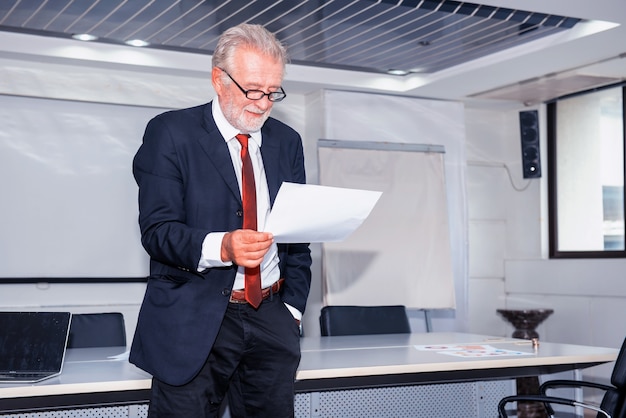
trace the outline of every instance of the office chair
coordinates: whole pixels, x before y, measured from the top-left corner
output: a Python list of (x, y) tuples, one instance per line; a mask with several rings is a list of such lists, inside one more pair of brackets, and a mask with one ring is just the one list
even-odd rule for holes
[[(539, 389), (540, 395), (517, 395), (505, 397), (499, 402), (498, 407), (499, 418), (504, 418), (508, 416), (505, 409), (507, 403), (520, 401), (531, 401), (543, 403), (549, 416), (554, 416), (554, 411), (550, 404), (557, 404), (570, 406), (574, 407), (577, 406), (597, 412), (596, 417), (622, 418), (626, 417), (626, 407), (625, 403), (626, 397), (626, 339), (625, 339), (618, 354), (611, 377), (611, 385), (606, 385), (588, 381), (566, 380), (551, 380), (543, 383)], [(551, 396), (546, 395), (549, 389), (566, 388), (583, 388), (583, 387), (600, 389), (604, 391), (604, 395), (599, 406), (587, 404), (566, 398)]]
[(321, 336), (349, 335), (386, 334), (412, 333), (404, 305), (394, 305), (392, 306), (326, 306), (321, 309), (320, 322)]
[(69, 348), (104, 347), (117, 346), (126, 346), (126, 336), (124, 319), (122, 313), (115, 312), (109, 313), (99, 313), (77, 314), (72, 315), (69, 336), (67, 346)]

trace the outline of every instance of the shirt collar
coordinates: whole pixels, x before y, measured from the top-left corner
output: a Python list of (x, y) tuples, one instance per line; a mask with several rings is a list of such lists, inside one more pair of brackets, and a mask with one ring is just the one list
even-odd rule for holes
[[(219, 104), (219, 100), (217, 95), (212, 102), (212, 111), (213, 117), (219, 131), (222, 135), (226, 142), (227, 142), (234, 138), (234, 137), (241, 132), (236, 128), (231, 125), (226, 119), (223, 113)], [(257, 145), (259, 149), (262, 143), (262, 139), (261, 130), (250, 133), (251, 138)]]

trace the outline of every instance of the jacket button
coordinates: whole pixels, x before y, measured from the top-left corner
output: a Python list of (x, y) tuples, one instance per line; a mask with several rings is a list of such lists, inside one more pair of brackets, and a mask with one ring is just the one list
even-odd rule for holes
[(236, 214), (238, 217), (242, 217), (243, 216), (243, 212), (242, 210), (238, 210), (236, 213)]
[(227, 296), (230, 295), (231, 292), (230, 291), (228, 288), (224, 288), (221, 293), (222, 293), (223, 296)]

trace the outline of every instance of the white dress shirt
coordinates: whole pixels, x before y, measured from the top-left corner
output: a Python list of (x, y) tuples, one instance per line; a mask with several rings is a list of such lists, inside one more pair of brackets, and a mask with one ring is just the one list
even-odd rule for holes
[[(252, 162), (255, 179), (257, 202), (257, 224), (262, 231), (271, 208), (268, 187), (260, 149), (262, 142), (261, 131), (250, 133), (250, 139), (248, 143), (249, 152)], [(213, 117), (220, 132), (227, 143), (237, 178), (240, 190), (242, 190), (242, 163), (240, 154), (241, 145), (235, 136), (241, 132), (228, 123), (224, 116), (216, 96), (212, 104)], [(198, 265), (198, 271), (202, 272), (208, 268), (230, 266), (233, 262), (222, 262), (221, 257), (221, 245), (223, 238), (227, 231), (222, 232), (213, 232), (208, 234), (203, 241), (202, 252)], [(279, 261), (277, 246), (274, 242), (266, 254), (261, 264), (261, 274), (262, 288), (268, 287), (280, 278)], [(244, 267), (238, 267), (233, 289), (244, 289)], [(299, 311), (289, 305), (285, 304), (296, 319), (301, 319), (302, 315)]]

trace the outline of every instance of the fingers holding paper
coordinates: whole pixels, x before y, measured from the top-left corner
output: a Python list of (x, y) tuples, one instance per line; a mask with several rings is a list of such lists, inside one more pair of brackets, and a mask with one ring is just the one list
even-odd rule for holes
[(262, 232), (246, 229), (232, 231), (225, 234), (222, 242), (221, 255), (222, 261), (230, 261), (240, 266), (247, 267), (255, 267), (260, 265), (265, 255), (273, 242), (273, 235), (268, 232)]

